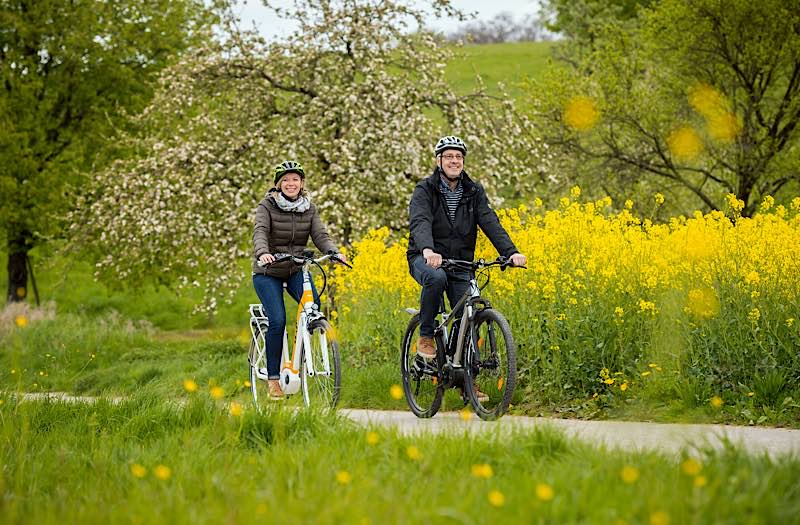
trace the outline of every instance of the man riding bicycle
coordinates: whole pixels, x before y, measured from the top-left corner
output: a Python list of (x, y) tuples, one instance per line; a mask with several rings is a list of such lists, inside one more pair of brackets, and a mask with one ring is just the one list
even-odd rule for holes
[(436, 355), (434, 339), (434, 322), (443, 292), (446, 292), (451, 306), (464, 294), (469, 281), (469, 276), (440, 268), (443, 259), (473, 260), (477, 237), (477, 227), (481, 228), (500, 255), (508, 257), (515, 266), (525, 266), (526, 257), (520, 254), (488, 202), (484, 188), (470, 178), (464, 170), (467, 147), (458, 136), (444, 136), (435, 145), (436, 167), (431, 175), (418, 183), (414, 190), (409, 206), (409, 224), (410, 234), (407, 258), (411, 275), (422, 287), (420, 303), (420, 336), (417, 342), (417, 354), (426, 359), (434, 359)]

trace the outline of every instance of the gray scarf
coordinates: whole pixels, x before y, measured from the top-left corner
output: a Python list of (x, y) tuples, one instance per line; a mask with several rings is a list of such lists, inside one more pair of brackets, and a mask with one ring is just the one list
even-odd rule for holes
[(310, 202), (308, 198), (302, 195), (299, 196), (296, 200), (292, 201), (285, 198), (282, 193), (278, 191), (273, 194), (273, 198), (280, 209), (284, 211), (291, 212), (302, 213), (306, 211), (310, 208)]

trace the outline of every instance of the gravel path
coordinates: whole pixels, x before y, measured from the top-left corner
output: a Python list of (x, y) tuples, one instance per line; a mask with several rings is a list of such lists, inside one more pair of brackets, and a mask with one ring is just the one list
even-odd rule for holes
[[(729, 442), (742, 448), (753, 454), (766, 454), (775, 459), (789, 454), (800, 459), (800, 430), (774, 428), (700, 424), (670, 424), (643, 422), (605, 421), (593, 421), (516, 416), (506, 416), (495, 422), (483, 422), (473, 415), (465, 421), (459, 412), (443, 412), (430, 419), (419, 419), (407, 411), (394, 411), (351, 409), (340, 409), (340, 413), (359, 424), (395, 428), (401, 433), (410, 435), (424, 433), (495, 433), (502, 434), (512, 430), (524, 431), (528, 429), (551, 427), (562, 431), (568, 436), (597, 446), (635, 451), (658, 451), (677, 455), (685, 448), (710, 446), (719, 449)], [(58, 393), (18, 394), (28, 400), (52, 399), (73, 402), (94, 402), (98, 398)], [(119, 402), (120, 398), (111, 398), (112, 402)]]

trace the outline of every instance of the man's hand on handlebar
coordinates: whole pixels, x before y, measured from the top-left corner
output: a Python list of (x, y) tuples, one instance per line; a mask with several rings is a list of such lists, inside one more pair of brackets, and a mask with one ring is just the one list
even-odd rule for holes
[(509, 258), (511, 262), (513, 265), (518, 267), (525, 266), (527, 259), (525, 256), (519, 253), (513, 253)]
[(442, 263), (442, 256), (429, 248), (425, 248), (422, 253), (425, 260), (426, 264), (434, 268), (440, 267)]

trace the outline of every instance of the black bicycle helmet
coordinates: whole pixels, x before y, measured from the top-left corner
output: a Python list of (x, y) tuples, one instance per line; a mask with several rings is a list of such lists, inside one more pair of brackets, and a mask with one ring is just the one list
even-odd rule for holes
[(455, 136), (446, 136), (441, 138), (440, 138), (435, 147), (435, 155), (440, 155), (444, 151), (448, 149), (456, 149), (461, 151), (465, 157), (467, 153), (467, 148), (465, 144), (459, 137)]
[(305, 179), (305, 172), (303, 166), (299, 163), (295, 161), (291, 160), (289, 161), (285, 161), (275, 166), (274, 171), (275, 176), (274, 183), (276, 187), (281, 177), (286, 174), (292, 172), (299, 174), (302, 179)]

